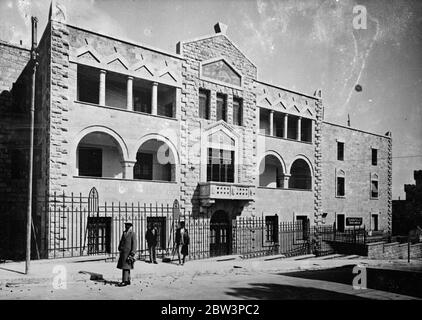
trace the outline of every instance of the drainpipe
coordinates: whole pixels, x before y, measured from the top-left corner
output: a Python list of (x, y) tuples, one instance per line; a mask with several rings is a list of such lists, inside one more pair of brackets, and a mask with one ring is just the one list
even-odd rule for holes
[(29, 161), (28, 184), (28, 194), (27, 213), (26, 236), (26, 255), (25, 274), (28, 274), (30, 269), (31, 249), (31, 234), (32, 212), (32, 194), (33, 172), (33, 159), (34, 137), (34, 122), (35, 100), (35, 84), (37, 64), (38, 64), (37, 59), (37, 25), (38, 19), (35, 17), (31, 17), (32, 27), (32, 37), (31, 54), (32, 76), (31, 93), (30, 116), (30, 130), (29, 153)]

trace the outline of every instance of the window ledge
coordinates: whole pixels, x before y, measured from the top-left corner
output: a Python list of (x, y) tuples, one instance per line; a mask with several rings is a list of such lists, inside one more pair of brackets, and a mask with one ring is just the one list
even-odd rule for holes
[(346, 196), (340, 196), (336, 195), (335, 197), (341, 199), (346, 199)]
[(275, 136), (270, 135), (261, 133), (259, 133), (259, 135), (270, 138), (274, 138), (276, 139), (288, 141), (302, 143), (310, 145), (314, 144), (313, 143), (312, 141), (305, 141), (288, 138), (286, 138)]
[(98, 104), (74, 100), (74, 103), (92, 106), (102, 108), (131, 113), (149, 116), (171, 120), (178, 121), (178, 119), (174, 117), (169, 117), (161, 115), (154, 115), (149, 113), (138, 111), (133, 110), (129, 110), (121, 108), (109, 106), (103, 106)]
[(379, 197), (370, 197), (370, 200), (379, 200)]
[(74, 178), (83, 179), (90, 179), (103, 180), (120, 181), (124, 181), (143, 182), (162, 183), (178, 184), (177, 183), (176, 181), (154, 180), (138, 179), (134, 179), (118, 178), (108, 177), (98, 177), (84, 176), (80, 176), (76, 175), (72, 177)]

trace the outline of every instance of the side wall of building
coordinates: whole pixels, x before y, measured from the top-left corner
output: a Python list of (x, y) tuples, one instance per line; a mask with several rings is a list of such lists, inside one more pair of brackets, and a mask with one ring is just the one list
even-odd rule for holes
[[(347, 217), (363, 217), (363, 223), (367, 229), (373, 228), (371, 219), (372, 215), (378, 215), (379, 230), (391, 231), (391, 180), (392, 176), (391, 157), (391, 137), (373, 134), (350, 128), (324, 122), (322, 126), (322, 204), (323, 212), (328, 214), (325, 219), (325, 224), (333, 224), (336, 220), (336, 214), (343, 214)], [(343, 171), (345, 179), (345, 197), (337, 196), (336, 191), (336, 176), (343, 173), (339, 171)], [(375, 174), (378, 179), (378, 198), (371, 198), (371, 179)], [(344, 142), (344, 161), (337, 160), (337, 142)], [(377, 165), (372, 165), (372, 148), (377, 149)]]

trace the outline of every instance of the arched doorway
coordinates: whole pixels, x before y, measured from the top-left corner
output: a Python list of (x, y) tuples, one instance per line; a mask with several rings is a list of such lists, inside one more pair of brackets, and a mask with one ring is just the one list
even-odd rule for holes
[(228, 213), (222, 210), (219, 210), (214, 213), (211, 218), (210, 225), (210, 255), (211, 257), (231, 254), (232, 248), (232, 232), (231, 225)]

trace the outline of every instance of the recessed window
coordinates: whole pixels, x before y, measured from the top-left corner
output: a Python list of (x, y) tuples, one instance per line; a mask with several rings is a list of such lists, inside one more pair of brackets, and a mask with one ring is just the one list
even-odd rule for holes
[(133, 105), (134, 111), (142, 112), (151, 114), (152, 89), (152, 83), (147, 81), (138, 79), (134, 79), (133, 88)]
[(288, 139), (297, 139), (298, 123), (298, 117), (289, 115), (288, 117), (287, 136)]
[(243, 108), (242, 99), (234, 97), (233, 100), (233, 124), (236, 125), (241, 126), (242, 124), (242, 110)]
[(82, 147), (78, 147), (79, 171), (79, 176), (102, 177), (102, 148)]
[(337, 160), (344, 161), (344, 142), (342, 142), (338, 141), (337, 144)]
[(337, 177), (337, 196), (342, 197), (346, 196), (345, 195), (345, 178), (343, 177)]
[(226, 95), (222, 94), (217, 94), (217, 121), (222, 120), (227, 121), (227, 102)]
[(377, 152), (378, 150), (373, 148), (371, 149), (372, 151), (372, 165), (376, 166), (377, 164), (378, 152)]
[(99, 84), (100, 74), (99, 70), (94, 68), (81, 65), (77, 65), (77, 100), (79, 101), (97, 104), (99, 103)]
[(207, 179), (207, 181), (226, 182), (234, 182), (234, 151), (229, 150), (209, 148), (208, 151)]
[(176, 88), (160, 84), (158, 85), (157, 96), (157, 114), (162, 116), (169, 117), (174, 117), (174, 112), (176, 101)]
[(339, 170), (336, 174), (336, 196), (339, 197), (344, 197), (345, 195), (345, 174), (343, 170)]
[(303, 118), (301, 120), (301, 141), (310, 142), (312, 142), (312, 126), (313, 122), (311, 119)]
[(200, 89), (199, 92), (199, 117), (203, 119), (209, 119), (210, 111), (210, 93), (209, 91), (204, 89)]

